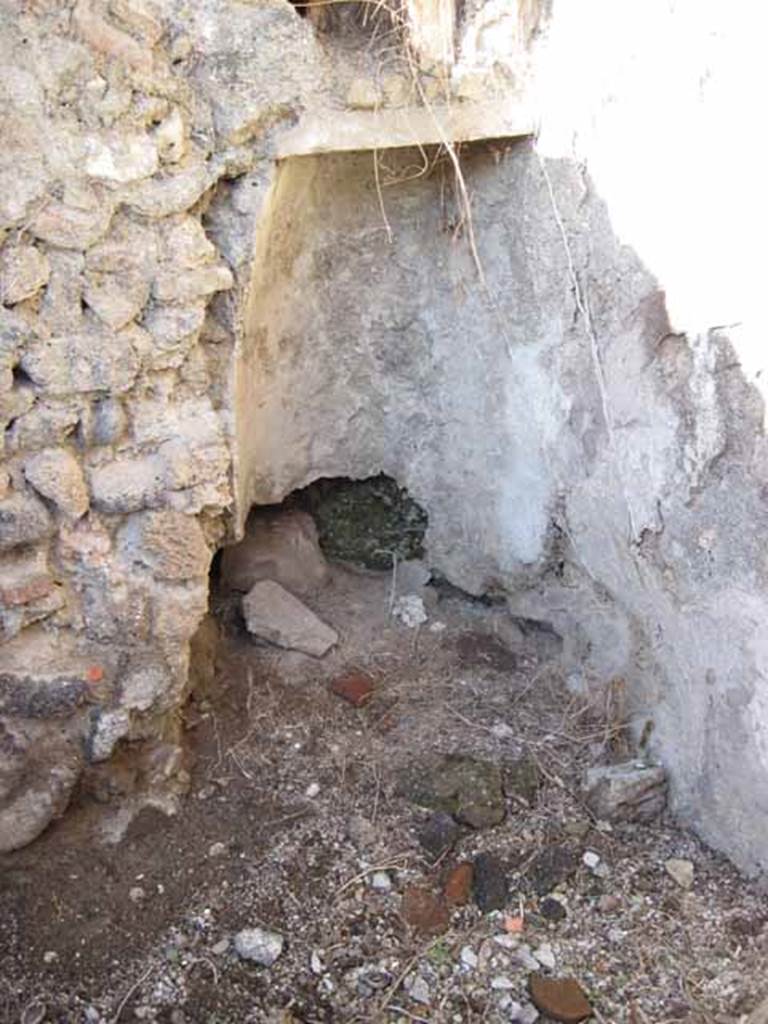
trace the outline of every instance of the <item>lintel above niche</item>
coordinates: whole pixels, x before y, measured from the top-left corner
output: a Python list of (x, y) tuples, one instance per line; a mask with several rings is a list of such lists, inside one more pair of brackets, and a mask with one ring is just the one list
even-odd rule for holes
[(535, 134), (536, 118), (531, 106), (514, 97), (482, 102), (458, 102), (452, 105), (419, 106), (371, 110), (310, 112), (277, 139), (277, 159), (306, 155), (408, 147), (416, 145), (431, 145), (517, 137)]

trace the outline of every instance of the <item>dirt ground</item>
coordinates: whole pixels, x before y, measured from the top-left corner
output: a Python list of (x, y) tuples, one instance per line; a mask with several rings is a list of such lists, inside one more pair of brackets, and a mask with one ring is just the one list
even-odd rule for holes
[[(338, 570), (312, 607), (341, 634), (339, 646), (321, 661), (253, 643), (224, 603), (225, 632), (213, 691), (194, 696), (185, 714), (193, 760), (191, 792), (174, 818), (147, 807), (134, 817), (119, 843), (106, 843), (104, 822), (115, 809), (84, 799), (31, 847), (0, 858), (0, 1021), (28, 1023), (146, 1021), (212, 1024), (348, 1022), (495, 1022), (533, 1019), (526, 986), (533, 965), (549, 975), (575, 977), (589, 996), (598, 1022), (718, 1024), (742, 1020), (768, 991), (768, 900), (726, 862), (672, 822), (606, 827), (590, 818), (578, 794), (584, 767), (614, 757), (617, 735), (600, 715), (564, 688), (553, 634), (512, 623), (505, 611), (445, 591), (428, 601), (428, 622), (410, 629), (390, 617), (390, 576)], [(464, 829), (454, 849), (434, 862), (416, 836), (429, 814), (399, 794), (400, 771), (433, 753), (473, 755), (505, 768), (524, 755), (537, 766), (541, 785), (531, 805), (509, 793), (504, 823), (484, 830)], [(508, 906), (484, 915), (472, 902), (452, 908), (443, 933), (416, 928), (403, 905), (418, 886), (440, 895), (451, 868), (485, 851), (498, 855), (510, 884)], [(283, 953), (268, 969), (240, 958), (232, 945), (236, 932), (260, 926), (284, 936)], [(570, 869), (552, 883), (565, 916), (557, 920), (532, 876), (543, 850), (562, 850)], [(329, 691), (329, 682), (347, 669), (364, 669), (376, 682), (373, 699), (358, 709)], [(683, 889), (664, 869), (672, 856), (694, 863), (693, 885)]]

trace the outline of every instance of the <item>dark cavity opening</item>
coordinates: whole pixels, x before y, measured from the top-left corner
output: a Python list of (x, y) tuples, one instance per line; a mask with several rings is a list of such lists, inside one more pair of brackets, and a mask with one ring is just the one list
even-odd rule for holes
[(374, 570), (388, 570), (397, 562), (420, 559), (424, 556), (424, 538), (428, 523), (427, 513), (394, 479), (383, 474), (360, 480), (345, 478), (322, 478), (293, 494), (289, 500), (297, 507), (309, 513), (316, 523), (321, 548), (329, 560), (349, 563)]

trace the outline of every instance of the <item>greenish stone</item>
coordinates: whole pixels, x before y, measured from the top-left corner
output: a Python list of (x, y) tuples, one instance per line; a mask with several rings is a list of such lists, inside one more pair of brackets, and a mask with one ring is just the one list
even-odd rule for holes
[(420, 806), (452, 814), (458, 822), (475, 829), (491, 828), (504, 820), (506, 809), (500, 768), (493, 763), (466, 756), (451, 754), (410, 766), (399, 774), (397, 790), (400, 795)]
[(305, 501), (316, 523), (321, 547), (328, 558), (352, 563), (376, 570), (390, 570), (395, 557), (399, 562), (423, 557), (423, 542), (427, 524), (427, 514), (392, 478), (380, 475), (364, 480), (320, 480), (304, 491)]

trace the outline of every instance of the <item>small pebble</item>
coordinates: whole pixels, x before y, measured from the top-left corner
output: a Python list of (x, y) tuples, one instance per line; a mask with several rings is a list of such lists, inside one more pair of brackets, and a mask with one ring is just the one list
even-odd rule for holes
[(450, 814), (443, 812), (435, 812), (421, 828), (417, 834), (418, 841), (427, 852), (436, 859), (447, 849), (453, 846), (461, 834), (461, 829)]
[(665, 862), (665, 869), (672, 879), (681, 887), (685, 889), (690, 889), (694, 881), (694, 866), (691, 860), (672, 858)]
[(56, 962), (59, 958), (58, 953), (51, 950), (49, 950), (43, 953), (43, 958), (44, 963), (49, 964)]
[(612, 913), (619, 909), (621, 905), (621, 901), (619, 897), (613, 894), (605, 894), (598, 899), (598, 908), (601, 913)]
[(543, 899), (539, 904), (538, 910), (541, 916), (548, 920), (555, 921), (563, 920), (568, 915), (565, 907), (561, 901), (553, 896), (550, 896)]
[(318, 950), (312, 950), (310, 958), (310, 967), (314, 975), (320, 975), (324, 973), (324, 965)]
[(491, 983), (490, 984), (492, 989), (502, 991), (507, 991), (515, 988), (514, 983), (508, 976), (498, 975), (491, 979)]
[(405, 988), (411, 999), (423, 1005), (429, 1005), (431, 1001), (431, 992), (428, 984), (422, 976), (417, 976), (410, 981), (405, 983)]
[(464, 946), (461, 950), (460, 955), (460, 960), (463, 966), (470, 970), (477, 968), (479, 961), (478, 956), (472, 948), (468, 946)]
[(539, 969), (540, 963), (536, 956), (532, 953), (530, 947), (524, 944), (518, 947), (515, 953), (515, 958), (522, 966), (528, 970), (535, 971)]
[(384, 892), (392, 890), (392, 881), (388, 872), (384, 871), (376, 871), (370, 877), (370, 883), (372, 888), (378, 891)]
[(227, 853), (227, 847), (225, 843), (218, 841), (220, 842), (215, 842), (208, 848), (208, 856), (212, 858), (219, 857)]
[(312, 782), (305, 791), (305, 796), (310, 799), (314, 799), (319, 795), (320, 791), (320, 785), (316, 782)]
[(211, 948), (212, 953), (217, 956), (220, 956), (226, 953), (229, 948), (230, 942), (228, 938), (224, 937), (214, 944)]
[(133, 903), (138, 903), (144, 900), (146, 896), (145, 890), (140, 886), (135, 886), (130, 888), (129, 893), (129, 897)]
[(551, 970), (555, 968), (556, 960), (552, 947), (548, 943), (544, 943), (534, 950), (533, 954), (537, 961), (543, 966)]
[(262, 928), (243, 929), (237, 933), (234, 939), (235, 949), (241, 958), (253, 961), (263, 966), (269, 967), (276, 961), (283, 951), (284, 939), (282, 935)]
[(601, 860), (600, 856), (595, 851), (587, 850), (583, 855), (582, 860), (586, 867), (593, 871), (600, 864)]

